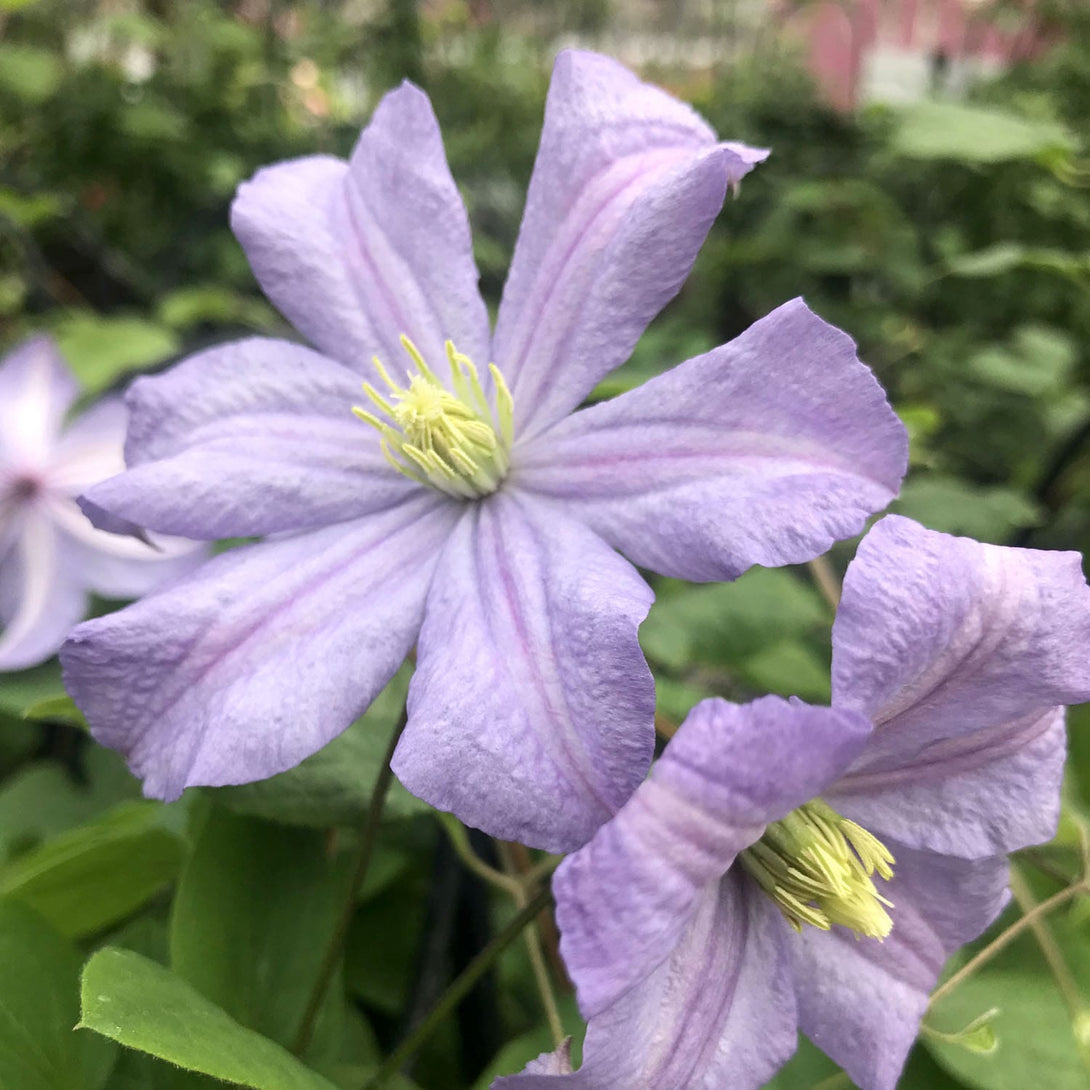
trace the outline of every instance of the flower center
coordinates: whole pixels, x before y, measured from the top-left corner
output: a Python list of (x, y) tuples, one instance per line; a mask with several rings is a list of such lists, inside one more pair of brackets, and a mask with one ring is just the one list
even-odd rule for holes
[(828, 931), (833, 924), (844, 925), (862, 936), (884, 939), (890, 932), (894, 923), (884, 908), (894, 905), (877, 891), (871, 876), (876, 873), (885, 880), (892, 878), (894, 858), (883, 843), (862, 827), (846, 819), (820, 799), (815, 799), (768, 826), (762, 837), (738, 857), (742, 865), (773, 900), (792, 927), (801, 933), (803, 923)]
[(495, 413), (486, 398), (475, 365), (448, 340), (445, 346), (451, 372), (453, 391), (447, 388), (429, 367), (412, 341), (404, 334), (400, 339), (414, 367), (407, 372), (408, 386), (398, 386), (376, 356), (372, 362), (390, 392), (386, 398), (369, 383), (363, 384), (369, 400), (387, 419), (356, 406), (353, 414), (379, 431), (384, 454), (393, 467), (410, 478), (460, 498), (475, 498), (494, 492), (506, 475), (513, 432), (513, 401), (501, 373), (495, 364), (488, 364), (496, 389)]

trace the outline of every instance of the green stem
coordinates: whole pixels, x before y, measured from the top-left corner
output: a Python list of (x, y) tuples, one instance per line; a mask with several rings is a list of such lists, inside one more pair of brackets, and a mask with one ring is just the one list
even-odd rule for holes
[(407, 708), (404, 707), (390, 738), (383, 764), (375, 781), (360, 838), (354, 869), (348, 885), (345, 903), (326, 950), (302, 1016), (291, 1050), (297, 1055), (303, 1054), (310, 1044), (319, 1012), (340, 960), (355, 911), (357, 896), (367, 874), (376, 843), (386, 796), (393, 778), (391, 760), (407, 721)]
[[(524, 938), (537, 991), (548, 1023), (555, 1047), (559, 1047), (564, 1040), (565, 1036), (552, 982), (543, 954), (540, 932), (535, 921), (524, 930)], [(497, 840), (497, 847), (507, 875), (515, 885), (514, 898), (517, 909), (526, 905), (528, 887), (523, 885), (524, 876), (518, 874), (509, 845)]]
[(938, 1001), (952, 991), (966, 979), (994, 957), (1020, 934), (1056, 908), (1077, 896), (1090, 893), (1090, 886), (1083, 880), (1059, 892), (1037, 905), (1002, 932), (932, 993), (928, 1008), (933, 1008)]
[(376, 1090), (395, 1074), (452, 1011), (504, 950), (549, 903), (552, 896), (548, 887), (542, 887), (493, 938), (450, 985), (430, 1012), (388, 1058), (364, 1086), (362, 1090)]

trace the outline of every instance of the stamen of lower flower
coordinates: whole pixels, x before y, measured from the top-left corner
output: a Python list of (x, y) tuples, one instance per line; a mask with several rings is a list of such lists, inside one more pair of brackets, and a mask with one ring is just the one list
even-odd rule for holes
[(739, 862), (775, 902), (783, 915), (797, 932), (805, 923), (827, 931), (834, 923), (850, 928), (860, 936), (885, 939), (894, 924), (886, 909), (894, 906), (876, 889), (872, 875), (888, 880), (893, 877), (893, 856), (878, 838), (857, 824), (844, 818), (821, 799), (815, 799), (768, 826), (762, 838), (739, 855)]
[(497, 392), (494, 412), (482, 387), (476, 366), (449, 341), (445, 345), (453, 389), (448, 389), (428, 365), (414, 343), (404, 334), (400, 339), (416, 373), (407, 371), (408, 386), (398, 385), (377, 356), (372, 361), (389, 394), (385, 397), (370, 382), (363, 385), (370, 402), (386, 419), (360, 407), (353, 407), (354, 415), (380, 432), (383, 452), (393, 467), (412, 479), (461, 498), (474, 498), (495, 492), (507, 472), (513, 433), (513, 401), (502, 375), (494, 363), (488, 366)]

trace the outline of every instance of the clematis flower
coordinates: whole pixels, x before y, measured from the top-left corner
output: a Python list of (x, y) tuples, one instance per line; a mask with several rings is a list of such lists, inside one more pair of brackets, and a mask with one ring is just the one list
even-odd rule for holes
[(119, 614), (77, 628), (63, 656), (68, 687), (101, 741), (124, 752), (150, 795), (174, 798), (189, 784), (216, 785), (258, 780), (296, 764), (354, 721), (417, 643), (417, 665), (394, 769), (408, 790), (492, 834), (559, 851), (579, 846), (621, 805), (647, 772), (653, 749), (653, 684), (636, 636), (653, 596), (632, 564), (691, 580), (731, 579), (751, 565), (801, 562), (855, 531), (896, 493), (906, 463), (905, 433), (848, 338), (793, 301), (735, 340), (611, 401), (573, 413), (601, 378), (627, 358), (647, 323), (678, 290), (729, 187), (767, 153), (719, 141), (695, 112), (602, 56), (568, 51), (556, 63), (528, 202), (493, 335), (478, 288), (468, 223), (427, 97), (408, 83), (384, 97), (347, 163), (324, 155), (271, 166), (239, 189), (231, 222), (267, 295), (319, 351), (276, 340), (250, 339), (200, 353), (168, 373), (133, 384), (126, 473), (87, 492), (87, 509), (99, 517), (197, 537), (269, 535), (269, 540), (219, 556), (194, 577)]
[(89, 485), (122, 470), (126, 411), (119, 398), (104, 398), (65, 429), (64, 420), (80, 390), (52, 342), (43, 336), (29, 339), (0, 361), (0, 624), (0, 671), (18, 670), (38, 664), (55, 653), (70, 629), (85, 615), (89, 590), (110, 597), (134, 598), (199, 561), (193, 542), (159, 541), (154, 545), (94, 529), (79, 509), (75, 497)]
[(712, 699), (695, 706), (644, 784), (586, 846), (562, 862), (554, 878), (562, 953), (589, 1025), (581, 1070), (565, 1075), (562, 1055), (495, 1083), (496, 1090), (651, 1088), (658, 1090), (748, 1090), (764, 1084), (795, 1049), (798, 1028), (839, 1063), (862, 1090), (893, 1090), (947, 955), (985, 930), (1007, 901), (1007, 852), (1051, 838), (1058, 816), (1064, 745), (1063, 704), (1090, 700), (1090, 593), (1077, 555), (997, 547), (929, 531), (904, 518), (888, 516), (869, 533), (848, 571), (833, 634), (833, 709), (767, 697), (743, 707)]

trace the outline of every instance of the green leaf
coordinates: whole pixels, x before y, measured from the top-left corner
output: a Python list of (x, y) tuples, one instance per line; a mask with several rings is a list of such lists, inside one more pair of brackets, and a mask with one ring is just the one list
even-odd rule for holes
[(998, 1008), (992, 1008), (979, 1015), (961, 1029), (951, 1032), (941, 1031), (925, 1023), (922, 1027), (923, 1033), (933, 1040), (959, 1046), (975, 1054), (986, 1055), (993, 1053), (998, 1046), (998, 1039), (993, 1023), (1000, 1012)]
[(43, 698), (35, 701), (23, 711), (23, 718), (34, 721), (51, 722), (61, 722), (85, 731), (89, 729), (85, 717), (73, 700), (67, 694)]
[(984, 969), (969, 978), (938, 1002), (928, 1018), (929, 1025), (943, 1034), (958, 1035), (966, 1025), (976, 1022), (983, 1011), (998, 1010), (990, 1024), (998, 1045), (991, 1053), (974, 1052), (933, 1034), (924, 1035), (924, 1044), (940, 1064), (968, 1085), (983, 1090), (1018, 1090), (1041, 1085), (1042, 1073), (1047, 1073), (1048, 1090), (1084, 1090), (1090, 1079), (1090, 1071), (1080, 1058), (1071, 1020), (1053, 982), (1043, 973), (1002, 969)]
[(179, 350), (179, 342), (175, 334), (162, 326), (134, 317), (102, 317), (88, 313), (72, 313), (60, 320), (55, 327), (55, 333), (60, 349), (84, 389), (90, 393), (99, 393), (130, 372), (144, 369), (162, 362)]
[(179, 837), (162, 826), (162, 804), (147, 802), (126, 802), (94, 821), (60, 835), (0, 868), (0, 894), (23, 902), (42, 914), (64, 935), (72, 937), (90, 934), (127, 916), (162, 887), (176, 877), (184, 853)]
[(51, 96), (58, 88), (63, 77), (63, 67), (60, 57), (49, 50), (23, 44), (7, 43), (0, 42), (0, 91), (6, 91), (31, 104), (39, 104)]
[(19, 718), (28, 706), (40, 700), (64, 695), (59, 666), (56, 662), (50, 662), (38, 667), (22, 671), (0, 675), (0, 710)]
[(328, 836), (318, 831), (283, 826), (213, 809), (179, 881), (172, 912), (170, 941), (172, 969), (238, 1022), (287, 1046), (292, 1044), (325, 951), (325, 943), (334, 930), (346, 893), (346, 868), (330, 855)]
[(131, 1048), (154, 1055), (185, 1068), (257, 1090), (336, 1090), (331, 1083), (307, 1068), (278, 1045), (232, 1020), (226, 1013), (169, 970), (131, 951), (107, 948), (95, 953), (84, 968), (81, 991), (81, 1025)]
[(640, 630), (641, 643), (649, 657), (668, 668), (683, 669), (698, 661), (720, 664), (740, 662), (783, 641), (785, 637), (805, 634), (829, 624), (830, 612), (816, 591), (799, 577), (783, 570), (754, 568), (733, 583), (685, 587), (665, 594), (655, 604)]
[(1039, 524), (1042, 514), (1038, 506), (1021, 493), (1013, 489), (1000, 486), (986, 487), (936, 474), (910, 478), (904, 485), (900, 496), (891, 507), (893, 511), (913, 518), (932, 529), (948, 533), (968, 535), (988, 542), (1003, 542), (1017, 528)]
[[(327, 828), (335, 825), (358, 826), (366, 814), (373, 784), (383, 764), (389, 739), (404, 703), (410, 670), (404, 666), (358, 722), (296, 768), (258, 783), (216, 789), (210, 793), (218, 803), (240, 812), (299, 825)], [(391, 784), (384, 808), (386, 818), (401, 818), (429, 812), (429, 806), (408, 793), (396, 780)]]
[(1010, 160), (1035, 158), (1059, 151), (1074, 151), (1074, 143), (1066, 128), (1057, 122), (1027, 119), (1009, 112), (955, 103), (931, 101), (920, 103), (904, 111), (892, 142), (892, 149), (904, 156), (920, 159), (951, 159), (969, 163), (992, 163)]
[(115, 1051), (111, 1045), (91, 1035), (72, 1032), (78, 1016), (78, 985), (80, 960), (76, 950), (38, 915), (19, 904), (0, 900), (0, 1087), (10, 1090), (91, 1090), (102, 1085)]

